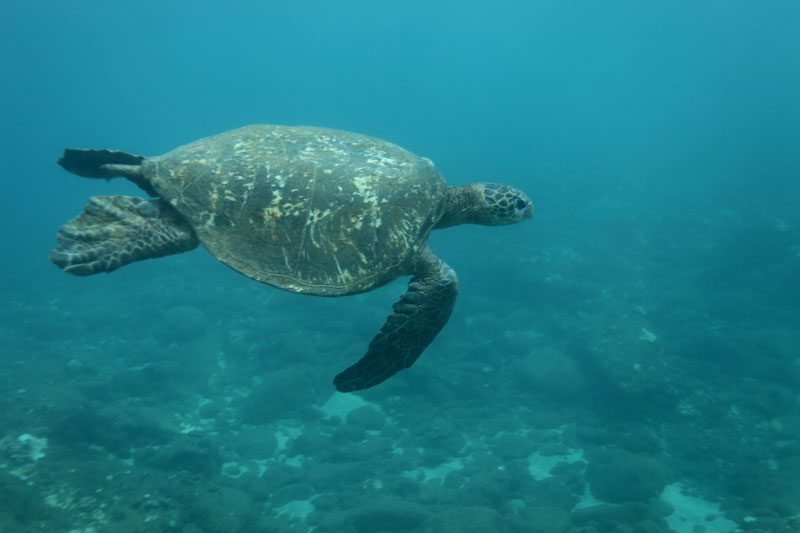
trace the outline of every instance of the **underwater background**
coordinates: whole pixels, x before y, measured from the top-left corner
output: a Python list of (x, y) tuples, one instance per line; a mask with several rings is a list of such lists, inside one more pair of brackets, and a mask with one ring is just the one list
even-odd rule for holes
[[(800, 3), (792, 0), (626, 1), (230, 1), (51, 1), (0, 3), (0, 154), (3, 165), (0, 239), (0, 532), (533, 532), (800, 532)], [(404, 279), (363, 295), (326, 299), (290, 294), (242, 277), (201, 250), (131, 265), (107, 276), (72, 278), (47, 261), (57, 228), (79, 213), (92, 194), (142, 194), (130, 182), (81, 179), (54, 164), (64, 147), (109, 148), (156, 156), (195, 139), (252, 123), (313, 125), (349, 130), (388, 140), (433, 160), (450, 184), (497, 180), (523, 189), (536, 205), (534, 220), (510, 227), (462, 226), (431, 234), (432, 249), (460, 275), (460, 295), (451, 320), (414, 366), (373, 389), (352, 394), (336, 393), (331, 377), (361, 356), (408, 281)]]

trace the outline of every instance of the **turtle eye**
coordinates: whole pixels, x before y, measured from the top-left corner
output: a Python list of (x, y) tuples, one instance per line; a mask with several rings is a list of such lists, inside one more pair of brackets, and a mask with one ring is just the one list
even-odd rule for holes
[(516, 203), (516, 207), (518, 210), (522, 210), (526, 208), (527, 204), (527, 202), (521, 198), (517, 198)]

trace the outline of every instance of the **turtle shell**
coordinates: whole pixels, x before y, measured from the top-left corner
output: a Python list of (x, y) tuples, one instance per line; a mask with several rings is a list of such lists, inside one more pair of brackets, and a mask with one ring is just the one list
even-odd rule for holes
[(432, 163), (388, 142), (358, 134), (321, 128), (253, 125), (196, 141), (158, 157), (148, 158), (142, 163), (143, 173), (162, 198), (166, 200), (193, 226), (201, 242), (216, 258), (250, 278), (295, 292), (333, 296), (367, 291), (411, 272), (414, 260), (443, 211), (446, 183)]

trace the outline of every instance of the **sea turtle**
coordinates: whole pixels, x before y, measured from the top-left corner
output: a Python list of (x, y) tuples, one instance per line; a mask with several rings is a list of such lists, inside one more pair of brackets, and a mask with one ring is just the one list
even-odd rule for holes
[(143, 189), (152, 199), (123, 196), (94, 196), (79, 216), (60, 228), (50, 259), (67, 273), (82, 276), (111, 271), (131, 262), (188, 251), (202, 243), (213, 256), (247, 277), (293, 292), (324, 296), (342, 296), (375, 289), (401, 276), (413, 275), (406, 290), (361, 359), (334, 378), (336, 389), (347, 392), (375, 386), (402, 369), (410, 367), (448, 321), (459, 289), (455, 272), (428, 249), (429, 231), (461, 224), (506, 225), (532, 218), (533, 205), (525, 194), (511, 186), (478, 182), (461, 187), (448, 186), (431, 161), (388, 142), (355, 133), (312, 127), (252, 125), (195, 141), (159, 157), (143, 157), (118, 151), (67, 149), (57, 162), (65, 169), (82, 177), (110, 179), (123, 176)]

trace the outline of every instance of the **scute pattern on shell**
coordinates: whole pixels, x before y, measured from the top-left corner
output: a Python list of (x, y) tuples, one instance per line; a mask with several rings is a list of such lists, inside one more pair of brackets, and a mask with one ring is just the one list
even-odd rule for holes
[(296, 292), (333, 296), (366, 291), (411, 272), (413, 262), (443, 210), (446, 184), (431, 162), (390, 143), (359, 134), (321, 128), (254, 125), (202, 139), (160, 156), (144, 160), (143, 171), (156, 190), (190, 222), (204, 246), (218, 259), (250, 278)]

